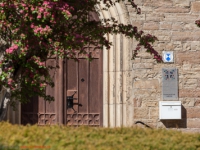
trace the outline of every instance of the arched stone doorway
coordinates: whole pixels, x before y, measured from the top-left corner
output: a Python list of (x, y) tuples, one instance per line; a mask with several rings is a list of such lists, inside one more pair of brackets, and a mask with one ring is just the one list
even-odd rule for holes
[[(114, 44), (109, 50), (103, 49), (103, 117), (103, 126), (106, 127), (129, 126), (133, 125), (133, 104), (131, 99), (132, 83), (131, 74), (132, 70), (131, 63), (131, 57), (132, 53), (131, 48), (132, 44), (132, 40), (128, 39), (121, 35), (104, 35)], [(129, 18), (129, 14), (127, 10), (127, 6), (124, 1), (114, 6), (107, 11), (101, 11), (102, 5), (97, 6), (97, 9), (100, 15), (100, 19), (113, 17), (117, 19), (119, 23), (127, 24), (130, 22)], [(18, 111), (13, 112), (9, 107), (9, 111), (6, 119), (14, 123), (21, 123), (21, 107), (19, 104)], [(56, 99), (64, 99), (63, 85), (64, 79), (58, 80), (55, 85)], [(58, 114), (62, 114), (64, 110), (63, 107), (57, 107), (64, 105), (63, 101), (57, 101), (55, 105), (54, 111)], [(63, 76), (63, 70), (59, 69), (56, 73), (55, 78), (59, 78), (59, 77)], [(56, 119), (56, 123), (64, 123), (63, 117), (60, 115)], [(61, 68), (64, 67), (63, 61), (59, 59), (58, 63)]]

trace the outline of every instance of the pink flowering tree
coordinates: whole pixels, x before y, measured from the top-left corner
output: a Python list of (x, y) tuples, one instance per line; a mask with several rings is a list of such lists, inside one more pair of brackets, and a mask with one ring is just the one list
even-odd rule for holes
[[(48, 85), (53, 86), (52, 80), (49, 74), (49, 69), (56, 69), (52, 66), (46, 66), (45, 63), (48, 58), (55, 57), (59, 59), (66, 58), (78, 60), (76, 53), (82, 53), (87, 54), (87, 53), (83, 47), (90, 44), (98, 46), (105, 46), (108, 50), (111, 44), (104, 36), (106, 34), (123, 34), (130, 38), (134, 38), (138, 40), (138, 46), (133, 52), (133, 58), (135, 57), (142, 46), (146, 48), (147, 52), (151, 53), (158, 62), (161, 62), (161, 56), (156, 52), (152, 46), (152, 44), (157, 38), (149, 34), (145, 35), (142, 31), (138, 31), (137, 27), (130, 25), (119, 24), (113, 19), (106, 19), (99, 21), (91, 20), (87, 19), (91, 12), (96, 11), (94, 6), (102, 2), (106, 4), (104, 9), (107, 9), (111, 6), (120, 1), (121, 0), (116, 0), (116, 2), (109, 0), (30, 0), (0, 0), (0, 39), (5, 42), (4, 47), (0, 49), (3, 51), (3, 56), (0, 62), (1, 73), (0, 76), (0, 81), (1, 89), (6, 89), (7, 91), (5, 98), (13, 104), (15, 101), (26, 102), (31, 97), (35, 95), (42, 97), (46, 100), (51, 101), (55, 99), (45, 93), (45, 87)], [(140, 14), (140, 10), (132, 0), (129, 0), (132, 5), (136, 10), (136, 13)], [(91, 60), (92, 56), (88, 53), (87, 59)]]

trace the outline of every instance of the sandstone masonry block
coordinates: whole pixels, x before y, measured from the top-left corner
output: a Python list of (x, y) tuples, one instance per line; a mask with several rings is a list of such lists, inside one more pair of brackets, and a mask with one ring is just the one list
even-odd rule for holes
[(158, 119), (159, 117), (159, 108), (150, 108), (150, 119)]
[(172, 23), (170, 22), (161, 22), (160, 25), (160, 29), (164, 29), (169, 30), (172, 28)]
[(200, 99), (197, 99), (194, 104), (194, 106), (200, 106)]
[(185, 79), (183, 85), (184, 88), (187, 89), (195, 89), (197, 86), (197, 79)]
[(150, 22), (152, 23), (144, 23), (143, 28), (143, 30), (158, 30), (159, 28), (159, 24), (155, 22)]
[(183, 44), (183, 51), (187, 51), (191, 50), (191, 43), (190, 42), (186, 42), (184, 43)]
[(182, 100), (180, 99), (182, 98), (178, 99), (182, 101), (182, 105), (185, 107), (194, 107), (195, 99), (196, 98), (186, 98)]
[(175, 22), (190, 23), (194, 23), (195, 21), (196, 19), (197, 21), (198, 15), (194, 14), (190, 14), (180, 13), (175, 14), (173, 13), (174, 14), (170, 13), (168, 14), (167, 12), (165, 15), (164, 21)]
[(194, 12), (200, 12), (200, 2), (192, 2), (191, 5), (191, 11)]
[(172, 6), (172, 4), (173, 4), (171, 0), (158, 0), (160, 1), (156, 0), (144, 0), (143, 2), (144, 6), (151, 6), (155, 7), (162, 6)]
[(188, 13), (189, 11), (189, 9), (188, 8), (176, 7), (162, 7), (164, 6), (160, 7), (154, 11), (157, 11), (155, 12), (169, 13)]
[(177, 30), (178, 31), (183, 29), (181, 28), (183, 28), (185, 24), (182, 22), (173, 22), (172, 25), (172, 30)]
[(187, 119), (187, 128), (200, 128), (200, 119)]
[(142, 99), (140, 98), (135, 98), (133, 99), (134, 105), (134, 107), (141, 107), (142, 103)]
[(192, 41), (191, 44), (191, 50), (200, 50), (200, 42), (198, 41)]
[(188, 23), (184, 25), (183, 28), (185, 30), (197, 30), (197, 32), (199, 28), (197, 27), (195, 23)]
[(191, 90), (187, 89), (189, 90), (185, 89), (180, 89), (179, 92), (179, 97), (182, 98), (187, 97), (191, 97), (195, 98), (200, 97), (200, 90)]
[(187, 112), (187, 118), (200, 118), (200, 108), (198, 107), (188, 107), (190, 108), (186, 108)]
[(133, 86), (134, 88), (145, 89), (158, 89), (160, 87), (159, 83), (160, 82), (156, 79), (152, 80), (143, 80), (135, 81)]
[(187, 31), (181, 31), (183, 32), (179, 31), (181, 32), (177, 31), (173, 31), (172, 34), (172, 40), (179, 41), (196, 41), (200, 40), (200, 35), (199, 37), (200, 33), (199, 31), (193, 32), (189, 31), (191, 32)]
[(142, 107), (157, 107), (158, 105), (158, 101), (149, 101), (147, 97), (147, 100), (142, 102)]
[(193, 0), (173, 0), (173, 4), (176, 6), (189, 7), (190, 6), (190, 2)]
[(140, 118), (144, 119), (148, 119), (149, 117), (149, 110), (146, 108), (134, 108), (134, 118), (137, 119), (142, 119)]
[(151, 14), (147, 13), (149, 14), (146, 14), (146, 21), (163, 21), (165, 17), (164, 14), (153, 13)]
[(136, 63), (138, 64), (133, 64), (133, 69), (152, 69), (154, 67), (153, 63)]
[(183, 64), (183, 62), (186, 62), (192, 64), (196, 64), (194, 63), (199, 64), (200, 62), (200, 52), (198, 51), (196, 52), (177, 52), (176, 55), (176, 63), (179, 64)]

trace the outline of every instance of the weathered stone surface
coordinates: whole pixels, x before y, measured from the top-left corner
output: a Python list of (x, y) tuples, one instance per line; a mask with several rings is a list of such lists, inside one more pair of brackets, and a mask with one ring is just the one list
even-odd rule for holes
[(191, 64), (187, 62), (185, 62), (187, 63), (183, 62), (182, 69), (186, 71), (190, 71), (192, 68), (192, 64)]
[(177, 30), (178, 31), (183, 29), (181, 28), (183, 28), (185, 24), (182, 22), (173, 22), (172, 25), (172, 30)]
[(195, 89), (197, 86), (197, 79), (185, 79), (184, 84), (183, 82), (183, 87), (186, 89)]
[(163, 6), (172, 6), (173, 4), (171, 0), (158, 0), (160, 1), (154, 0), (144, 0), (143, 3), (143, 5), (147, 6), (151, 6), (156, 7), (165, 5)]
[(194, 90), (196, 89), (192, 90), (187, 89), (189, 90), (185, 89), (180, 89), (179, 92), (179, 96), (180, 98), (189, 97), (200, 97), (200, 90)]
[(152, 69), (154, 67), (153, 63), (135, 63), (137, 64), (133, 64), (133, 69)]
[(157, 13), (149, 14), (150, 13), (146, 14), (146, 16), (145, 20), (148, 21), (163, 21), (165, 17), (164, 14), (159, 14)]
[(200, 118), (200, 107), (190, 107), (186, 108), (187, 112), (187, 118)]
[(159, 117), (159, 108), (157, 107), (155, 108), (150, 108), (150, 119), (158, 119)]
[(176, 22), (189, 23), (194, 23), (195, 21), (198, 17), (199, 16), (195, 14), (181, 13), (174, 14), (168, 13), (170, 14), (167, 13), (166, 12), (164, 21)]
[(198, 51), (196, 52), (177, 52), (176, 55), (176, 63), (179, 64), (183, 64), (183, 62), (192, 63), (197, 63), (195, 64), (200, 63), (200, 52)]
[[(132, 78), (133, 76), (133, 85), (134, 105), (136, 114), (134, 114), (135, 120), (141, 120), (148, 124), (149, 123), (156, 128), (185, 128), (189, 129), (200, 128), (200, 74), (199, 76), (200, 68), (200, 29), (195, 25), (195, 21), (199, 19), (200, 5), (200, 1), (196, 0), (141, 0), (143, 1), (138, 1), (142, 9), (142, 16), (138, 18), (131, 14), (130, 13), (132, 24), (135, 24), (143, 29), (145, 33), (149, 33), (154, 35), (160, 40), (154, 43), (154, 48), (161, 54), (163, 50), (168, 51), (174, 51), (175, 62), (170, 64), (157, 64), (152, 60), (152, 56), (146, 53), (144, 49), (142, 49), (133, 65)], [(178, 79), (179, 99), (182, 103), (182, 120), (177, 120), (159, 121), (158, 117), (159, 117), (158, 103), (161, 99), (162, 92), (161, 91), (161, 84), (162, 80), (161, 69), (170, 67), (178, 68)], [(139, 113), (139, 107), (141, 111), (145, 111)], [(149, 117), (145, 117), (146, 114)]]
[(192, 2), (191, 5), (191, 11), (194, 12), (200, 12), (200, 2)]
[(182, 100), (180, 99), (182, 98), (178, 99), (183, 103), (181, 104), (185, 107), (194, 107), (195, 103), (195, 98), (185, 98)]
[(142, 99), (140, 98), (135, 98), (133, 99), (134, 105), (134, 107), (141, 107), (142, 103)]
[(194, 0), (174, 0), (173, 3), (175, 6), (189, 7), (190, 6), (190, 2)]
[(192, 23), (188, 23), (184, 25), (183, 28), (185, 30), (192, 30), (190, 31), (194, 30), (198, 30), (198, 28), (196, 24)]
[(169, 30), (172, 28), (172, 23), (170, 22), (160, 22), (160, 29), (164, 29)]
[(155, 22), (152, 22), (148, 23), (144, 23), (143, 28), (143, 30), (158, 30), (159, 28), (159, 24)]
[(182, 51), (190, 51), (191, 49), (191, 43), (189, 42), (185, 42), (184, 44), (183, 42), (183, 47)]
[(152, 80), (143, 80), (135, 81), (133, 85), (135, 87), (133, 88), (146, 89), (158, 89), (160, 87), (159, 83), (160, 82), (156, 79)]
[(147, 98), (147, 100), (142, 102), (142, 107), (157, 107), (158, 105), (158, 101), (149, 101)]
[(191, 50), (200, 50), (200, 41), (192, 41), (191, 44)]
[(178, 41), (174, 41), (173, 43), (174, 47), (174, 50), (178, 51), (182, 51), (183, 49), (183, 47), (182, 42)]
[(199, 99), (195, 101), (194, 106), (200, 106), (200, 99)]
[(145, 108), (140, 108), (142, 107), (136, 108), (138, 107), (134, 108), (134, 119), (149, 119), (149, 109)]
[(200, 119), (187, 119), (187, 128), (200, 128)]
[(142, 22), (136, 21), (132, 21), (132, 25), (138, 27), (139, 30), (142, 26)]
[(200, 32), (195, 32), (183, 31), (185, 32), (181, 31), (183, 32), (179, 31), (181, 32), (177, 31), (173, 31), (172, 34), (172, 40), (181, 41), (196, 41), (200, 40), (200, 35), (199, 37), (200, 33)]
[(188, 13), (190, 10), (188, 8), (178, 7), (164, 7), (166, 6), (162, 7), (164, 6), (160, 7), (154, 10), (159, 13), (161, 12), (164, 13)]

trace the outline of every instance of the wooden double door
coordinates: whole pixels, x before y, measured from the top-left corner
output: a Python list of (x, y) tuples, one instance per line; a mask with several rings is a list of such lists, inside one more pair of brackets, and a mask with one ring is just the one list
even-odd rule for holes
[(74, 95), (74, 101), (73, 99), (74, 104), (73, 108), (68, 108), (66, 103), (65, 112), (65, 119), (65, 124), (72, 125), (91, 125), (98, 126), (102, 125), (102, 111), (103, 105), (102, 107), (103, 100), (102, 102), (103, 97), (102, 78), (102, 50), (98, 49), (95, 49), (95, 47), (91, 47), (88, 49), (92, 54), (94, 59), (90, 62), (88, 60), (84, 59), (83, 60), (84, 56), (79, 56), (79, 62), (75, 62), (74, 60), (67, 60), (66, 63), (66, 71), (64, 76), (66, 77), (66, 89), (66, 99), (68, 95), (69, 96)]
[[(94, 59), (91, 61), (85, 60), (83, 55), (79, 55), (79, 61), (75, 61), (71, 59), (61, 61), (63, 66), (58, 69), (60, 70), (56, 72), (52, 70), (51, 75), (54, 76), (55, 88), (46, 87), (46, 93), (55, 97), (55, 101), (50, 103), (38, 97), (37, 96), (31, 99), (30, 103), (22, 104), (21, 111), (21, 124), (32, 124), (45, 125), (61, 123), (63, 124), (77, 126), (82, 125), (99, 126), (103, 126), (103, 114), (102, 116), (103, 108), (103, 79), (102, 72), (103, 74), (102, 57), (102, 50), (91, 46), (86, 48), (91, 52)], [(67, 106), (68, 102), (67, 97), (73, 95), (74, 93), (73, 108)], [(53, 59), (48, 60), (46, 65), (55, 65), (56, 61)], [(58, 75), (54, 75), (58, 72), (62, 72)]]

